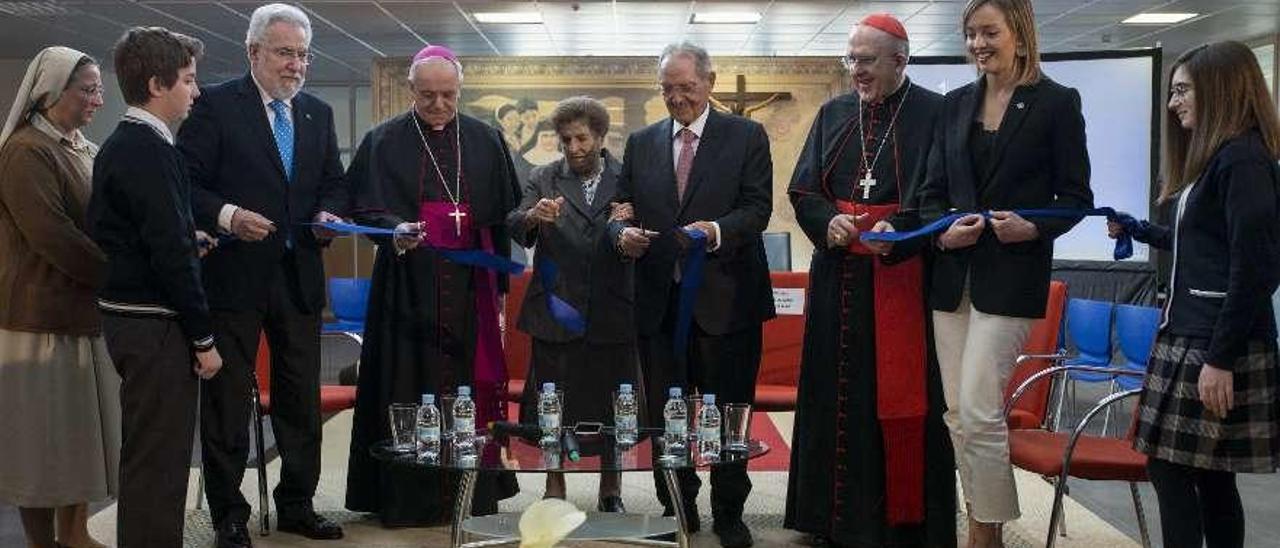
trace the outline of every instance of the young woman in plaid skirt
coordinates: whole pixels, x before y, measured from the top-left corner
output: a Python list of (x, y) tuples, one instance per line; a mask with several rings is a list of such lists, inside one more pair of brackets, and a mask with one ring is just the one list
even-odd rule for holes
[[(1237, 42), (1218, 42), (1190, 50), (1176, 61), (1169, 85), (1170, 95), (1165, 127), (1164, 180), (1160, 200), (1177, 204), (1172, 228), (1143, 222), (1131, 234), (1135, 239), (1174, 253), (1169, 299), (1152, 353), (1140, 403), (1135, 448), (1149, 455), (1148, 473), (1158, 495), (1164, 544), (1168, 547), (1243, 547), (1244, 516), (1234, 474), (1275, 472), (1280, 462), (1280, 423), (1278, 413), (1276, 328), (1271, 299), (1280, 278), (1280, 167), (1280, 124), (1258, 64), (1247, 47)], [(1126, 231), (1119, 223), (1108, 223), (1112, 238)]]

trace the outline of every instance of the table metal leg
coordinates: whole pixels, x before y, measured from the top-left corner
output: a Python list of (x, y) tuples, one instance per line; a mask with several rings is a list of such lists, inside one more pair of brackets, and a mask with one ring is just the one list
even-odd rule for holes
[(463, 470), (461, 473), (451, 534), (453, 548), (458, 548), (462, 546), (465, 534), (463, 527), (464, 522), (469, 518), (472, 508), (472, 501), (478, 472), (474, 470)]
[(682, 495), (679, 484), (677, 473), (675, 469), (663, 467), (662, 470), (662, 475), (668, 488), (669, 495), (674, 507), (674, 512), (677, 520), (676, 545), (680, 548), (689, 548), (690, 544), (687, 525), (687, 521), (689, 518), (685, 515)]

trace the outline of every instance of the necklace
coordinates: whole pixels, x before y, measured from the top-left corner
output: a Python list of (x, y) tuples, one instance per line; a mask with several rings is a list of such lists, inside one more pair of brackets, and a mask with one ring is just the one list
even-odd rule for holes
[[(883, 149), (894, 129), (897, 118), (909, 94), (912, 84), (908, 81), (902, 97), (890, 121), (888, 129), (882, 138), (869, 165), (866, 159), (865, 152), (861, 155), (861, 161), (864, 174), (858, 185), (862, 190), (862, 200), (868, 199), (872, 188), (878, 183), (872, 175), (873, 170)], [(862, 117), (862, 102), (859, 98), (858, 105), (858, 125), (861, 142), (865, 145), (866, 141)]]
[[(448, 214), (455, 222), (455, 234), (460, 237), (462, 220), (467, 214), (460, 209), (461, 176), (462, 169), (460, 141), (460, 123), (456, 124), (455, 133), (456, 166), (455, 175), (455, 186), (453, 190), (448, 186), (441, 169), (432, 150), (427, 141), (420, 122), (416, 113), (411, 113), (424, 148), (428, 154), (442, 186), (446, 192), (448, 198), (453, 205), (453, 212)], [(457, 118), (455, 114), (455, 122)]]

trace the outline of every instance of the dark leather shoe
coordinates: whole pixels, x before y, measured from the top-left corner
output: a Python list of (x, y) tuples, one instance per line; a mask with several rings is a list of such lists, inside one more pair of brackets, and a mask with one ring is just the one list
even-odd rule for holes
[(343, 538), (344, 534), (341, 527), (327, 518), (314, 512), (300, 516), (279, 517), (277, 530), (297, 534), (315, 540), (334, 540)]
[(609, 495), (598, 499), (598, 504), (597, 509), (599, 512), (620, 513), (625, 513), (626, 511), (621, 496)]
[(252, 544), (246, 524), (245, 523), (227, 523), (217, 529), (215, 548), (251, 548)]
[(750, 530), (741, 519), (732, 519), (728, 520), (717, 520), (713, 525), (713, 531), (719, 536), (721, 545), (725, 548), (750, 548), (753, 544), (753, 539)]

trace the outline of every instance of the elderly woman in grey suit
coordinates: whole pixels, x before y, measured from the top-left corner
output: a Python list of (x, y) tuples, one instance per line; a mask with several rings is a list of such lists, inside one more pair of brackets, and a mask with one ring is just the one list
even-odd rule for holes
[(8, 443), (0, 463), (0, 500), (18, 505), (30, 548), (103, 546), (88, 535), (86, 502), (104, 500), (117, 494), (120, 433), (119, 379), (108, 357), (93, 294), (104, 272), (106, 258), (85, 232), (85, 212), (90, 195), (92, 166), (98, 148), (80, 133), (103, 104), (101, 76), (96, 61), (82, 52), (59, 46), (42, 50), (30, 64), (0, 137), (0, 438)]
[[(508, 215), (507, 223), (514, 240), (526, 247), (536, 247), (533, 280), (526, 294), (517, 326), (532, 336), (532, 361), (521, 404), (521, 422), (535, 422), (538, 390), (544, 382), (553, 382), (565, 393), (561, 424), (569, 426), (581, 421), (613, 423), (611, 393), (625, 382), (640, 390), (642, 386), (635, 337), (632, 289), (633, 263), (619, 260), (607, 235), (620, 163), (602, 147), (610, 124), (608, 112), (600, 101), (586, 97), (573, 97), (560, 102), (550, 117), (565, 157), (534, 169), (523, 187), (522, 203)], [(554, 319), (549, 309), (548, 290), (571, 305), (585, 318), (585, 331), (576, 333)], [(623, 512), (619, 473), (603, 472), (597, 508), (602, 511)], [(564, 498), (565, 488), (563, 474), (547, 474), (546, 497)], [(549, 261), (559, 268), (553, 287), (544, 287), (537, 279)], [(643, 395), (637, 392), (637, 401), (644, 402)], [(602, 452), (607, 459), (613, 451)]]

